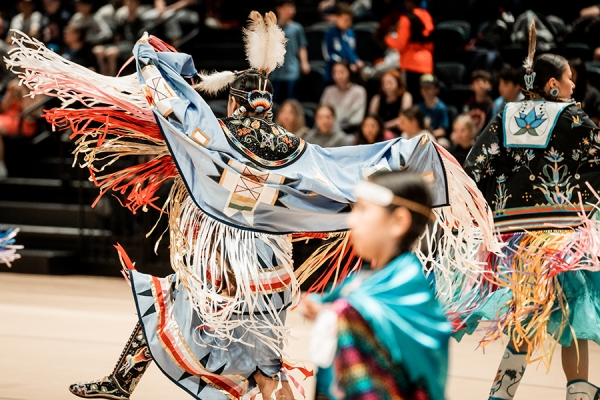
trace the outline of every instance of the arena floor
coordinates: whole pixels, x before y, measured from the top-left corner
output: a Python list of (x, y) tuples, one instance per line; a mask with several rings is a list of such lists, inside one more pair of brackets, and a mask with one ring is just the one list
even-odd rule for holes
[[(76, 398), (68, 393), (67, 387), (72, 382), (99, 378), (110, 373), (136, 321), (135, 309), (129, 288), (123, 279), (75, 276), (52, 276), (0, 273), (0, 400), (54, 400)], [(448, 400), (471, 399), (487, 399), (487, 394), (503, 350), (500, 344), (488, 346), (485, 352), (476, 349), (477, 341), (473, 338), (468, 338), (459, 344), (451, 340), (451, 362), (447, 395)], [(560, 365), (560, 356), (558, 351), (549, 374), (543, 366), (530, 365), (515, 399), (564, 399), (565, 380)], [(158, 399), (182, 400), (191, 398), (174, 385), (154, 366), (148, 370), (131, 399)], [(305, 348), (311, 327), (298, 312), (291, 312), (288, 322), (294, 326), (294, 336), (287, 350), (291, 358), (312, 366), (306, 359)], [(595, 384), (600, 384), (600, 346), (591, 345), (590, 377)], [(308, 399), (312, 398), (314, 391), (314, 381), (310, 379), (304, 382)]]

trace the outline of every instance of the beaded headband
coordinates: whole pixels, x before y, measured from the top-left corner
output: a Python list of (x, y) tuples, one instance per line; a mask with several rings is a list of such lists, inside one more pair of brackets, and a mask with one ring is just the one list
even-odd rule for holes
[(361, 181), (354, 188), (353, 193), (356, 198), (366, 200), (380, 206), (385, 207), (393, 204), (400, 207), (404, 207), (411, 211), (418, 213), (432, 220), (435, 218), (430, 208), (426, 206), (410, 200), (397, 196), (389, 189), (385, 187), (369, 181)]

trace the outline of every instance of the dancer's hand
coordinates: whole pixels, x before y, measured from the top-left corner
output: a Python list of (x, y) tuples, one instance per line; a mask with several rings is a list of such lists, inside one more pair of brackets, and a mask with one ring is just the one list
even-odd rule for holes
[(306, 297), (302, 302), (301, 311), (305, 318), (310, 320), (314, 320), (323, 307), (323, 305), (319, 303), (315, 302), (308, 297)]

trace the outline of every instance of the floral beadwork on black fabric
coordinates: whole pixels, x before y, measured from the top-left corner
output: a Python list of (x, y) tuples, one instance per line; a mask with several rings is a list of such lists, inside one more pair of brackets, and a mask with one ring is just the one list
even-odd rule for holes
[[(561, 104), (562, 108), (550, 103), (540, 103), (548, 112), (543, 116), (553, 123), (542, 132), (535, 123), (534, 111), (518, 113), (510, 117), (512, 121), (505, 121), (498, 115), (480, 135), (465, 162), (465, 169), (478, 185), (491, 206), (497, 227), (502, 231), (517, 229), (542, 229), (551, 223), (574, 227), (580, 223), (577, 213), (581, 212), (580, 195), (586, 212), (591, 211), (592, 206), (587, 203), (596, 201), (587, 184), (597, 192), (600, 188), (600, 131), (586, 115), (575, 105)], [(529, 119), (523, 128), (521, 122), (512, 123), (523, 116)], [(536, 135), (523, 129), (535, 130)], [(521, 111), (516, 103), (513, 107)]]
[(262, 119), (249, 117), (239, 118), (233, 118), (220, 119), (219, 122), (230, 143), (246, 157), (260, 166), (267, 168), (278, 168), (291, 164), (299, 158), (305, 149), (305, 142), (283, 128), (275, 124)]

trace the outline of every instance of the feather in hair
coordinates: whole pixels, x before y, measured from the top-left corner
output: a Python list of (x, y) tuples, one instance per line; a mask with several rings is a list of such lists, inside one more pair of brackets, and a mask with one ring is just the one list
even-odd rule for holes
[(263, 19), (261, 14), (256, 11), (252, 11), (249, 16), (250, 21), (248, 26), (243, 30), (246, 54), (246, 57), (251, 67), (268, 74), (284, 62), (286, 38), (284, 33), (277, 24), (277, 20), (274, 13), (269, 11)]
[(214, 95), (221, 91), (225, 89), (235, 80), (236, 74), (230, 71), (215, 72), (210, 74), (203, 71), (197, 74), (203, 80), (199, 83), (193, 86), (194, 89), (202, 91)]
[(265, 54), (268, 52), (268, 36), (265, 22), (261, 14), (256, 11), (252, 11), (249, 16), (249, 24), (243, 30), (246, 57), (251, 67), (261, 71), (263, 70), (263, 63)]
[(285, 36), (285, 32), (277, 25), (277, 18), (273, 12), (268, 12), (265, 17), (269, 39), (269, 46), (268, 53), (265, 58), (265, 69), (267, 74), (273, 71), (279, 66), (283, 65), (285, 57), (287, 40)]
[(535, 21), (536, 20), (532, 19), (529, 32), (529, 44), (527, 57), (525, 60), (524, 66), (526, 70), (533, 70), (533, 64), (536, 48), (536, 32)]

